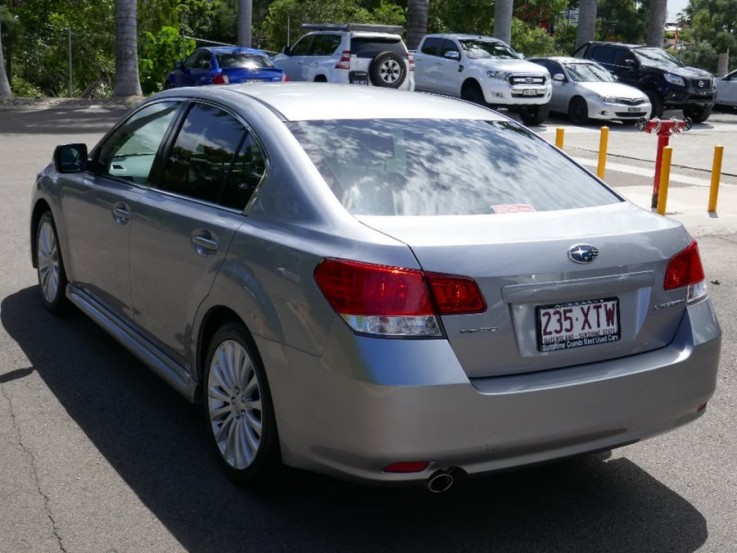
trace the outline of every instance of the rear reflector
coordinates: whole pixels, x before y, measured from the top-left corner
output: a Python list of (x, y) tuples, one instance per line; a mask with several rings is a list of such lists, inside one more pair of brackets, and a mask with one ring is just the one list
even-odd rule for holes
[(430, 463), (426, 461), (418, 461), (416, 462), (398, 462), (390, 464), (383, 469), (383, 472), (392, 473), (412, 473), (421, 472), (427, 469)]
[(688, 301), (693, 302), (706, 296), (705, 276), (698, 248), (697, 242), (693, 240), (689, 246), (672, 257), (669, 261), (666, 270), (664, 282), (664, 290), (672, 290), (684, 287), (688, 287)]
[(468, 278), (434, 273), (426, 274), (420, 270), (364, 263), (355, 261), (335, 259), (325, 259), (317, 267), (314, 274), (317, 284), (331, 306), (349, 325), (354, 331), (371, 335), (391, 336), (442, 337), (437, 315), (443, 315), (479, 313), (485, 311), (486, 305), (476, 282)]

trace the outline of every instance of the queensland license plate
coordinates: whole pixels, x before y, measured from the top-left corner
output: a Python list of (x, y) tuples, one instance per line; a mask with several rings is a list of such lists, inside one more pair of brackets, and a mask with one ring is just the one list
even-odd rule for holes
[(538, 91), (534, 89), (526, 89), (522, 91), (522, 95), (525, 96), (534, 96), (538, 95)]
[(621, 338), (618, 298), (605, 298), (541, 306), (536, 307), (537, 342), (539, 351), (543, 352), (568, 349), (614, 342)]

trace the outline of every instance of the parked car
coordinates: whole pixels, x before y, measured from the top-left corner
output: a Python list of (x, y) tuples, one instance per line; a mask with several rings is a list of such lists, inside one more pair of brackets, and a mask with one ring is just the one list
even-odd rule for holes
[(716, 105), (723, 107), (737, 107), (737, 69), (716, 80)]
[(461, 34), (431, 34), (423, 37), (414, 56), (416, 67), (416, 90), (445, 94), (478, 103), (499, 107), (518, 112), (523, 122), (528, 125), (541, 125), (547, 118), (552, 89), (550, 77), (547, 71), (524, 59), (505, 42), (491, 37)]
[(284, 81), (286, 76), (283, 70), (275, 66), (267, 54), (261, 50), (249, 48), (224, 46), (198, 48), (183, 62), (176, 62), (174, 70), (169, 73), (164, 84), (164, 89), (186, 86), (196, 86), (218, 84)]
[(704, 70), (687, 66), (661, 48), (606, 42), (588, 42), (580, 47), (572, 55), (576, 57), (590, 59), (598, 62), (618, 77), (621, 82), (631, 85), (643, 91), (649, 98), (652, 108), (652, 117), (662, 117), (666, 109), (681, 109), (685, 117), (689, 118), (695, 123), (701, 123), (707, 120), (713, 108), (716, 94), (713, 75)]
[(155, 94), (122, 119), (89, 153), (85, 144), (62, 144), (35, 180), (30, 217), (30, 244), (42, 302), (54, 313), (70, 303), (89, 316), (190, 401), (202, 403), (214, 451), (232, 478), (253, 485), (265, 482), (281, 464), (377, 483), (425, 483), (433, 491), (445, 491), (457, 478), (630, 444), (701, 417), (715, 389), (721, 332), (708, 293), (697, 245), (680, 223), (634, 206), (531, 130), (490, 109), (449, 98), (380, 88), (276, 83), (178, 89)]
[(550, 111), (568, 114), (569, 119), (575, 124), (584, 124), (590, 119), (627, 122), (636, 122), (640, 119), (649, 117), (651, 105), (646, 95), (634, 87), (618, 82), (617, 78), (596, 62), (584, 59), (568, 57), (549, 57), (547, 58), (529, 58), (529, 61), (540, 64), (548, 70), (552, 76), (553, 86), (552, 97), (550, 101)]
[(285, 70), (290, 80), (366, 85), (407, 90), (414, 90), (414, 62), (401, 36), (402, 28), (398, 26), (359, 24), (302, 24), (302, 29), (309, 31), (292, 46), (285, 46), (282, 52), (273, 58), (275, 64)]

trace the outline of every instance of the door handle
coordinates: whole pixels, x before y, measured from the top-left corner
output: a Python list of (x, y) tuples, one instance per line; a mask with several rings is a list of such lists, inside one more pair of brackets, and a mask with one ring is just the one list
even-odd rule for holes
[(196, 235), (192, 237), (192, 242), (195, 247), (195, 251), (200, 255), (207, 257), (213, 256), (219, 249), (219, 244), (217, 240), (200, 235)]
[(128, 223), (131, 217), (131, 213), (127, 205), (123, 203), (118, 203), (113, 206), (112, 213), (115, 223), (123, 225)]

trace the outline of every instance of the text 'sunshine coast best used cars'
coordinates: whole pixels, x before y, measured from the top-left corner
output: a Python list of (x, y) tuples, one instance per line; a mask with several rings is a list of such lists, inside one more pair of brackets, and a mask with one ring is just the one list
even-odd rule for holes
[(721, 333), (707, 290), (697, 244), (679, 223), (634, 206), (530, 130), (493, 111), (468, 102), (377, 87), (288, 83), (174, 89), (152, 96), (126, 116), (90, 152), (81, 144), (60, 145), (34, 185), (30, 228), (33, 264), (37, 267), (42, 301), (54, 313), (70, 303), (92, 318), (185, 397), (202, 403), (215, 450), (229, 475), (246, 485), (266, 482), (281, 464), (363, 481), (389, 483), (425, 482), (435, 492), (448, 488), (455, 478), (617, 447), (667, 431), (700, 417), (715, 389)]

